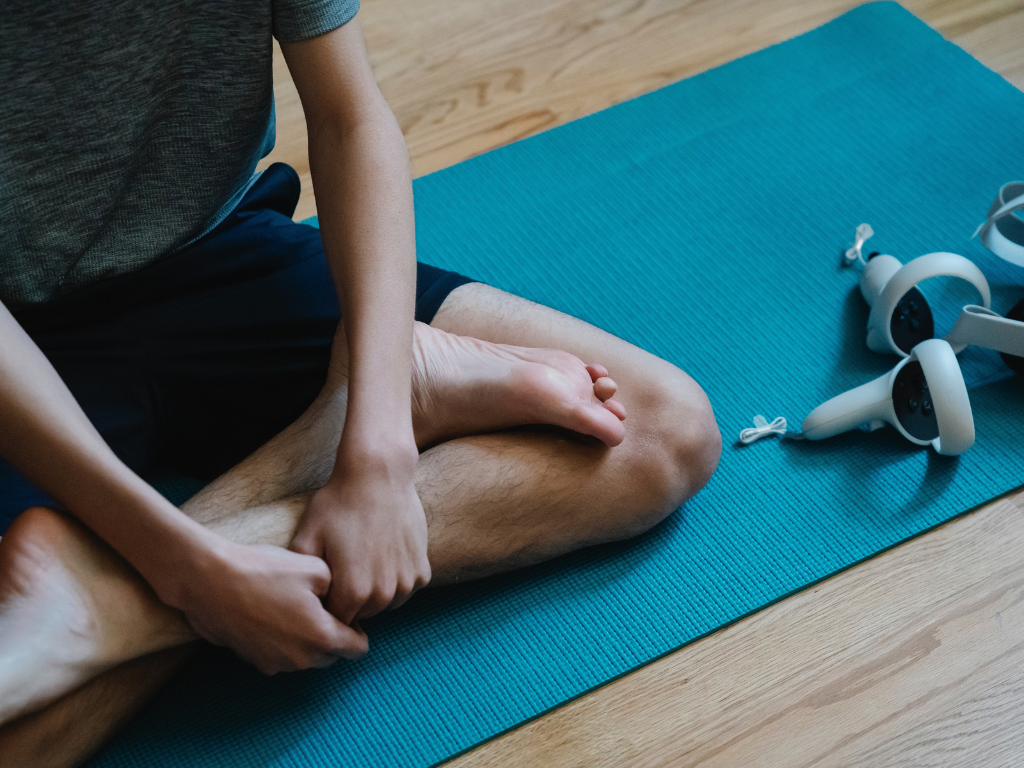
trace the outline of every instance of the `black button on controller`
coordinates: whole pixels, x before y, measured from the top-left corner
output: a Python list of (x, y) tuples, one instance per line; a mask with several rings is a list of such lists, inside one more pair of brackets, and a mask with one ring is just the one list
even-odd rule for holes
[(919, 362), (911, 359), (897, 373), (893, 388), (893, 408), (900, 425), (913, 437), (920, 440), (930, 441), (939, 436), (938, 424), (928, 386)]
[(921, 292), (915, 287), (906, 293), (897, 304), (890, 319), (890, 332), (894, 342), (899, 349), (909, 354), (917, 344), (934, 336), (934, 321), (929, 305)]

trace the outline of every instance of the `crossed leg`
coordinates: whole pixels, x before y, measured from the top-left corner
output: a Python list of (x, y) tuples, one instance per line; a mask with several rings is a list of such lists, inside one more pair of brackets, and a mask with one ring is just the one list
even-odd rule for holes
[[(469, 284), (452, 292), (432, 323), (437, 329), (502, 344), (563, 350), (585, 361), (601, 360), (619, 383), (617, 398), (629, 414), (625, 438), (615, 449), (562, 431), (530, 428), (443, 439), (461, 430), (422, 424), (417, 431), (421, 443), (440, 442), (422, 453), (416, 481), (428, 521), (430, 559), (436, 585), (528, 565), (583, 546), (633, 536), (653, 526), (704, 485), (716, 466), (721, 442), (707, 398), (693, 380), (673, 366), (583, 322), (480, 284)], [(93, 750), (162, 684), (188, 652), (175, 648), (194, 637), (179, 614), (161, 605), (127, 566), (94, 537), (64, 517), (39, 508), (24, 516), (0, 543), (0, 580), (15, 555), (34, 552), (37, 580), (47, 589), (75, 594), (81, 604), (77, 615), (58, 617), (104, 649), (91, 674), (125, 660), (52, 705), (0, 729), (0, 751), (12, 765), (73, 765)], [(329, 385), (298, 421), (187, 503), (183, 511), (224, 535), (248, 543), (287, 544), (311, 491), (326, 480), (345, 415), (345, 363), (333, 360)], [(0, 637), (4, 630), (4, 603), (0, 602)], [(24, 594), (36, 587), (27, 580), (19, 586)]]

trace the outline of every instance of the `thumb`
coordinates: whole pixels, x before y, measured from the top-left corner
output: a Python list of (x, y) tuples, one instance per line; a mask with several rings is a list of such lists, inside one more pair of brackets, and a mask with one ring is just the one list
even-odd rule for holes
[(335, 638), (332, 654), (348, 659), (353, 660), (361, 658), (367, 654), (369, 647), (367, 634), (357, 624), (353, 627), (349, 627), (336, 619), (332, 616), (331, 618), (334, 624)]

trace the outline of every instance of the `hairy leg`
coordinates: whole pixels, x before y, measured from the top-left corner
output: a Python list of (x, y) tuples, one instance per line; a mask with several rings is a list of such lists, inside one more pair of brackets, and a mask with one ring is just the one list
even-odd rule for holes
[[(484, 286), (467, 284), (452, 294), (434, 321), (439, 328), (508, 345), (557, 347), (586, 360), (604, 361), (621, 385), (619, 399), (631, 415), (622, 445), (611, 450), (596, 441), (557, 431), (525, 430), (473, 436), (441, 443), (422, 454), (416, 481), (428, 518), (434, 584), (470, 578), (536, 562), (588, 544), (627, 537), (648, 529), (704, 484), (716, 465), (721, 442), (706, 398), (692, 380), (673, 366), (577, 320)], [(331, 385), (297, 422), (184, 506), (189, 515), (236, 540), (287, 545), (310, 490), (326, 480), (344, 418), (345, 360), (332, 361)], [(17, 748), (35, 756), (32, 765), (73, 765), (66, 751), (46, 763), (44, 752), (55, 748), (40, 736), (73, 711), (92, 734), (109, 733), (121, 720), (110, 707), (100, 712), (88, 705), (88, 696), (100, 688), (125, 713), (141, 702), (140, 692), (155, 686), (154, 666), (167, 661), (142, 659), (126, 672), (119, 667), (41, 713), (0, 731), (0, 751), (14, 755)], [(138, 626), (123, 626), (115, 633), (139, 655), (188, 639), (189, 631), (176, 613), (151, 603), (130, 614), (142, 617)], [(460, 426), (449, 424), (431, 434), (459, 434)], [(52, 526), (54, 515), (42, 510), (34, 516)], [(89, 547), (91, 534), (79, 529), (76, 535)], [(154, 645), (152, 624), (164, 627)], [(67, 519), (56, 517), (61, 525), (75, 527)], [(153, 601), (141, 588), (138, 599)]]
[[(700, 386), (678, 368), (580, 320), (481, 284), (468, 284), (451, 293), (431, 324), (450, 333), (520, 348), (561, 350), (580, 360), (601, 360), (619, 384), (615, 398), (629, 415), (624, 440), (612, 450), (596, 440), (555, 429), (531, 428), (474, 435), (444, 442), (422, 453), (416, 483), (427, 516), (433, 585), (464, 580), (532, 564), (584, 546), (630, 537), (651, 528), (706, 483), (716, 466), (722, 444), (710, 405)], [(340, 384), (328, 390), (299, 421), (208, 488), (185, 508), (194, 518), (239, 541), (286, 545), (311, 489), (321, 486), (330, 472), (333, 448), (344, 421), (344, 371), (341, 363), (332, 378)], [(424, 426), (417, 435), (431, 432)]]

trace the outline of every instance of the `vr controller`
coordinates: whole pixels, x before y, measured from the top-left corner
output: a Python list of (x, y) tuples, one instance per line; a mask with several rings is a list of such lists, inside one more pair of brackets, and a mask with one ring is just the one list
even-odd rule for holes
[[(953, 253), (933, 253), (916, 258), (905, 265), (891, 255), (872, 253), (865, 259), (862, 255), (863, 244), (875, 233), (865, 223), (858, 227), (854, 244), (844, 254), (848, 265), (858, 261), (863, 267), (859, 289), (871, 309), (868, 321), (867, 346), (875, 352), (896, 354), (905, 358), (887, 374), (837, 396), (814, 409), (804, 420), (798, 439), (819, 440), (865, 425), (872, 430), (891, 424), (906, 438), (917, 445), (932, 445), (940, 455), (957, 455), (969, 449), (975, 441), (973, 417), (966, 387), (956, 354), (971, 344), (999, 351), (1009, 367), (1024, 376), (1024, 299), (1004, 317), (990, 309), (991, 294), (987, 280), (974, 262)], [(1011, 262), (1024, 267), (1024, 222), (1012, 214), (1024, 209), (1024, 184), (1016, 182), (1004, 186), (990, 209), (987, 221), (975, 232), (994, 253)], [(944, 339), (935, 339), (934, 316), (920, 283), (937, 275), (956, 277), (969, 282), (978, 292), (981, 303), (964, 306), (956, 323)], [(788, 434), (785, 419), (779, 418), (770, 424), (758, 415), (754, 428), (741, 431), (740, 440), (747, 444), (767, 434)]]
[(954, 350), (946, 340), (928, 339), (917, 344), (908, 356), (889, 372), (874, 380), (835, 397), (814, 409), (802, 423), (802, 437), (809, 440), (819, 440), (866, 425), (873, 430), (890, 423), (908, 440), (919, 445), (932, 445), (939, 454), (956, 455), (969, 449), (975, 441), (973, 417), (965, 383)]
[(980, 295), (981, 305), (966, 305), (956, 323), (945, 339), (956, 354), (972, 344), (1000, 351), (1009, 366), (1017, 371), (1024, 367), (1024, 302), (1017, 304), (1005, 318), (990, 310), (991, 294), (987, 280), (975, 264), (962, 256), (941, 252), (921, 256), (904, 265), (891, 255), (873, 254), (865, 260), (860, 282), (861, 293), (871, 309), (868, 321), (867, 345), (873, 351), (884, 353), (890, 352), (905, 357), (921, 342), (934, 337), (935, 329), (932, 310), (926, 297), (917, 284), (934, 277), (949, 276), (960, 278), (972, 284)]

